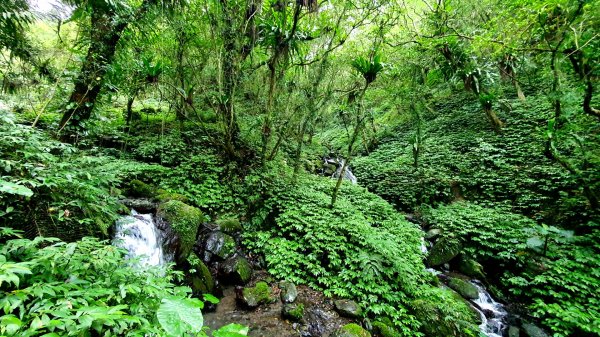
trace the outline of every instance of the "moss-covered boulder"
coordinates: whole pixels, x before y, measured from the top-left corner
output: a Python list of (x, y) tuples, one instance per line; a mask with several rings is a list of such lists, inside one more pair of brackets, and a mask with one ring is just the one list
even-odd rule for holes
[(239, 289), (236, 294), (236, 298), (244, 307), (252, 309), (257, 307), (262, 304), (271, 303), (273, 300), (271, 296), (271, 290), (268, 284), (264, 282), (259, 282), (253, 287), (242, 288), (240, 292)]
[(331, 337), (371, 337), (371, 334), (366, 330), (357, 324), (353, 323), (346, 325), (335, 331), (331, 334)]
[(537, 326), (531, 323), (523, 323), (522, 326), (522, 330), (525, 336), (530, 337), (549, 337), (549, 334), (548, 334), (543, 330)]
[(216, 222), (219, 227), (219, 230), (227, 234), (233, 235), (234, 234), (242, 232), (243, 229), (239, 219), (235, 218), (224, 218), (222, 219), (218, 219)]
[(460, 241), (453, 237), (443, 237), (436, 241), (436, 242), (430, 251), (427, 258), (427, 265), (431, 267), (439, 266), (448, 262), (461, 253), (462, 246)]
[(393, 324), (389, 318), (385, 317), (386, 318), (379, 318), (372, 324), (373, 328), (373, 332), (375, 336), (386, 337), (401, 337), (400, 333), (394, 328)]
[(194, 207), (188, 205), (180, 201), (173, 200), (160, 204), (156, 214), (168, 223), (172, 229), (179, 238), (180, 243), (177, 255), (178, 259), (184, 259), (188, 257), (196, 240), (198, 229), (200, 225), (204, 220), (204, 216), (200, 210)]
[(155, 193), (155, 188), (148, 184), (134, 178), (129, 184), (127, 190), (127, 194), (131, 196), (137, 198), (153, 198)]
[(341, 316), (351, 318), (357, 318), (362, 315), (362, 311), (359, 305), (355, 301), (344, 299), (334, 301), (334, 305), (336, 310)]
[(479, 295), (478, 289), (472, 284), (464, 280), (454, 277), (450, 277), (448, 283), (449, 287), (457, 292), (462, 296), (467, 299), (478, 299)]
[(287, 303), (283, 305), (282, 312), (282, 316), (283, 318), (293, 322), (299, 322), (302, 320), (304, 313), (304, 304)]
[(155, 199), (159, 201), (160, 202), (165, 202), (173, 200), (181, 201), (181, 202), (185, 203), (189, 202), (189, 199), (185, 196), (181, 194), (177, 193), (169, 192), (163, 189), (158, 189), (156, 193)]
[(234, 284), (243, 285), (247, 283), (250, 279), (252, 275), (252, 268), (250, 264), (247, 259), (241, 256), (236, 256), (227, 260), (220, 265), (220, 278), (224, 283), (229, 284)]
[(453, 292), (439, 288), (431, 288), (424, 297), (412, 301), (410, 305), (413, 314), (421, 324), (421, 331), (428, 337), (461, 337), (478, 336), (479, 330), (477, 319), (478, 315), (473, 312), (469, 304), (457, 294)]
[(295, 301), (298, 295), (298, 292), (296, 288), (295, 284), (289, 281), (283, 281), (279, 283), (281, 301), (284, 303), (291, 303)]
[(190, 263), (191, 267), (189, 278), (191, 287), (195, 295), (196, 294), (203, 294), (212, 293), (215, 285), (214, 280), (210, 271), (208, 267), (199, 259), (194, 257), (196, 255), (191, 255), (195, 259), (187, 259)]
[(204, 254), (203, 259), (205, 262), (216, 261), (222, 261), (234, 255), (236, 251), (236, 243), (233, 237), (224, 233), (219, 231), (215, 231), (210, 233), (206, 239), (204, 249)]
[(458, 260), (458, 270), (463, 274), (473, 278), (480, 279), (484, 279), (485, 277), (482, 265), (475, 260), (464, 255), (461, 255)]

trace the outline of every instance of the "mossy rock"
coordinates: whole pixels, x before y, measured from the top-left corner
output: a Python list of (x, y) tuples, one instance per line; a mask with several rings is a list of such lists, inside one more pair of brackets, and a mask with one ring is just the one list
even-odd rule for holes
[(427, 258), (427, 265), (431, 267), (442, 265), (448, 262), (461, 253), (462, 246), (456, 238), (450, 237), (442, 237), (436, 242), (430, 251)]
[(208, 267), (199, 259), (195, 258), (196, 259), (190, 259), (191, 266), (195, 271), (190, 275), (191, 287), (194, 293), (199, 294), (208, 294), (213, 292), (215, 284), (211, 273)]
[[(440, 303), (433, 299), (428, 298), (426, 299), (418, 299), (411, 302), (411, 306), (413, 310), (413, 314), (421, 323), (421, 330), (427, 337), (436, 337), (440, 336), (449, 337), (470, 337), (477, 334), (479, 328), (475, 321), (473, 316), (467, 305), (466, 312), (460, 314), (460, 318), (454, 317), (451, 319), (448, 318), (449, 310), (455, 313), (454, 308), (443, 307), (448, 303)], [(461, 301), (465, 301), (461, 297)]]
[(372, 335), (366, 330), (359, 325), (354, 323), (351, 323), (346, 325), (332, 333), (330, 337), (371, 337)]
[(233, 237), (229, 235), (219, 231), (214, 232), (210, 233), (206, 240), (204, 250), (204, 261), (207, 262), (216, 260), (221, 261), (226, 259), (234, 255), (236, 251), (236, 243)]
[(464, 255), (461, 255), (458, 262), (458, 270), (462, 273), (473, 278), (480, 279), (484, 279), (483, 266), (476, 261)]
[(304, 313), (304, 304), (285, 303), (282, 309), (282, 317), (289, 320), (293, 322), (299, 322), (302, 320)]
[(238, 284), (242, 285), (247, 283), (250, 279), (252, 275), (252, 268), (250, 264), (245, 257), (237, 256), (227, 260), (222, 264), (220, 268), (222, 275), (221, 279), (226, 283), (231, 284)]
[(128, 194), (133, 197), (140, 198), (153, 198), (155, 193), (155, 188), (139, 180), (135, 179), (129, 183), (128, 190)]
[(228, 234), (235, 234), (240, 232), (244, 229), (243, 228), (238, 218), (225, 218), (224, 219), (220, 219), (216, 221), (216, 222), (219, 227), (220, 231), (221, 231)]
[(478, 299), (479, 295), (478, 289), (472, 284), (468, 282), (461, 279), (453, 277), (449, 279), (448, 286), (457, 292), (462, 296), (467, 299)]
[(242, 303), (245, 307), (250, 308), (255, 308), (262, 304), (271, 303), (273, 300), (271, 296), (271, 290), (268, 284), (264, 282), (259, 282), (253, 287), (243, 288), (241, 292), (238, 292), (237, 296), (237, 300)]
[(393, 324), (389, 318), (385, 317), (386, 318), (377, 319), (372, 325), (375, 336), (386, 337), (401, 337), (400, 333), (394, 328)]
[(160, 205), (157, 212), (158, 216), (162, 218), (169, 223), (174, 232), (177, 234), (180, 240), (180, 250), (177, 255), (179, 259), (184, 259), (189, 255), (196, 240), (196, 236), (200, 225), (204, 220), (204, 216), (200, 210), (194, 207), (188, 205), (180, 201), (172, 200)]
[(165, 202), (173, 200), (181, 201), (181, 202), (185, 203), (189, 202), (189, 200), (186, 196), (182, 195), (182, 194), (169, 192), (165, 190), (159, 189), (161, 190), (157, 190), (157, 194), (155, 198), (157, 200), (160, 202)]
[(355, 301), (344, 299), (334, 301), (334, 305), (336, 310), (341, 316), (351, 318), (359, 318), (362, 314), (362, 310), (358, 304)]

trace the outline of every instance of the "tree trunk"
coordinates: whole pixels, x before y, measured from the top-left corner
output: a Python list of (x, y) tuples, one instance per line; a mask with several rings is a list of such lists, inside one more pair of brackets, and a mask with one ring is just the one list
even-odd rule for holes
[(75, 140), (73, 137), (83, 129), (83, 123), (90, 118), (97, 98), (102, 88), (102, 80), (106, 72), (106, 68), (113, 60), (117, 44), (121, 36), (122, 31), (126, 28), (127, 24), (125, 20), (119, 20), (113, 9), (102, 7), (92, 9), (91, 22), (90, 44), (86, 58), (82, 66), (81, 72), (76, 80), (74, 89), (70, 97), (65, 111), (59, 125), (59, 132), (62, 131), (61, 140), (70, 142)]

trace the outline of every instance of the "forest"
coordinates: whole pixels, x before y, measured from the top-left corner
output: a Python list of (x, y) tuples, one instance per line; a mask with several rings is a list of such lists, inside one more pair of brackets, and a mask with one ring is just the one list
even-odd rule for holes
[(600, 335), (600, 0), (0, 0), (0, 337), (122, 336), (157, 337), (585, 337)]

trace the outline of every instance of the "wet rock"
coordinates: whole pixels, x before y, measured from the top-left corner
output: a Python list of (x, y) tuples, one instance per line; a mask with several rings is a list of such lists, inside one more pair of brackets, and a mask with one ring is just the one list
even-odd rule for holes
[(280, 282), (279, 287), (281, 291), (280, 295), (282, 302), (286, 303), (290, 303), (294, 302), (298, 294), (296, 287), (292, 282), (287, 281), (284, 281)]
[(154, 198), (160, 202), (165, 202), (169, 201), (174, 200), (180, 201), (185, 203), (189, 202), (188, 198), (182, 194), (169, 192), (165, 190), (161, 189), (160, 189), (156, 191), (157, 196)]
[(356, 318), (361, 317), (362, 311), (359, 305), (355, 301), (343, 299), (334, 301), (334, 305), (336, 310), (341, 316), (351, 318)]
[(289, 320), (293, 322), (299, 322), (301, 321), (304, 314), (304, 304), (287, 303), (283, 305), (282, 312), (282, 317)]
[(510, 326), (508, 330), (508, 337), (519, 337), (520, 335), (520, 329), (518, 327), (514, 326)]
[(313, 307), (306, 311), (305, 320), (307, 321), (307, 325), (304, 331), (300, 332), (303, 337), (315, 337), (326, 336), (328, 331), (331, 331), (336, 328), (331, 326), (339, 317), (339, 316), (336, 312), (317, 307)]
[(430, 240), (431, 240), (441, 235), (442, 231), (442, 230), (437, 228), (433, 228), (426, 232), (425, 237), (425, 239)]
[(219, 231), (211, 232), (205, 242), (204, 250), (204, 254), (203, 258), (204, 262), (209, 262), (215, 260), (221, 261), (226, 259), (234, 254), (236, 250), (236, 244), (234, 239), (230, 236)]
[(387, 318), (377, 319), (373, 324), (373, 331), (376, 336), (387, 337), (396, 337), (400, 335), (397, 331), (393, 326), (393, 324), (390, 319), (386, 317)]
[(459, 293), (462, 297), (469, 299), (476, 299), (480, 296), (477, 288), (469, 282), (456, 278), (449, 278), (448, 286), (452, 289)]
[(352, 323), (346, 325), (339, 329), (334, 332), (330, 337), (371, 337), (371, 335), (367, 330), (356, 324)]
[(458, 270), (462, 273), (473, 278), (480, 279), (484, 279), (483, 266), (473, 259), (470, 258), (463, 255), (461, 255), (458, 262)]
[(154, 213), (157, 207), (157, 204), (151, 200), (146, 198), (140, 198), (134, 199), (127, 198), (119, 201), (128, 208), (136, 210), (137, 212), (146, 214), (149, 213)]
[(165, 203), (160, 204), (157, 211), (157, 217), (165, 221), (173, 231), (177, 237), (179, 242), (179, 248), (176, 254), (176, 259), (180, 261), (188, 257), (195, 243), (198, 230), (200, 225), (204, 220), (204, 214), (198, 209), (176, 200), (172, 200)]
[(549, 335), (543, 330), (537, 326), (531, 323), (523, 323), (522, 326), (523, 331), (527, 337), (549, 337)]
[(219, 226), (219, 230), (223, 232), (231, 235), (242, 232), (243, 229), (241, 224), (239, 220), (235, 218), (223, 218), (225, 219), (220, 219), (216, 221), (217, 225)]
[(252, 309), (257, 307), (262, 304), (270, 303), (272, 301), (270, 288), (267, 283), (263, 282), (258, 282), (254, 287), (240, 288), (236, 289), (236, 297), (237, 301), (243, 305), (244, 307)]
[(209, 269), (203, 262), (196, 258), (190, 261), (192, 267), (195, 271), (189, 276), (190, 280), (190, 284), (192, 289), (195, 294), (202, 294), (213, 293), (215, 283)]
[(459, 241), (455, 238), (451, 237), (443, 237), (438, 239), (430, 251), (427, 260), (427, 265), (431, 267), (442, 265), (447, 263), (455, 257), (461, 252), (462, 246)]
[(227, 260), (220, 265), (220, 272), (222, 281), (227, 284), (234, 284), (243, 285), (247, 283), (250, 279), (252, 275), (252, 268), (250, 264), (247, 259), (241, 256), (236, 256)]

